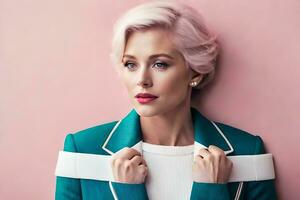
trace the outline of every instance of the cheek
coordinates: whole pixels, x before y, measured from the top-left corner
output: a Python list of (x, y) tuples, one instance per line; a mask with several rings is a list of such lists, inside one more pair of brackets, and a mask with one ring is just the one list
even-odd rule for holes
[(134, 89), (135, 84), (134, 79), (134, 77), (129, 74), (125, 73), (124, 73), (120, 76), (121, 80), (125, 86), (129, 93), (130, 92)]
[(187, 77), (183, 75), (181, 75), (185, 73), (183, 71), (179, 77), (178, 73), (172, 76), (168, 76), (159, 81), (161, 83), (159, 87), (161, 90), (161, 92), (167, 93), (171, 95), (179, 95), (179, 96), (186, 92), (187, 88)]

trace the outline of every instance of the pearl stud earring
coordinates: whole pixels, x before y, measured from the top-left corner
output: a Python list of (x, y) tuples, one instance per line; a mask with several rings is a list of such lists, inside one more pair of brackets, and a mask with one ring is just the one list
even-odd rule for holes
[(194, 81), (190, 83), (190, 86), (194, 87), (198, 84), (196, 83), (198, 82)]

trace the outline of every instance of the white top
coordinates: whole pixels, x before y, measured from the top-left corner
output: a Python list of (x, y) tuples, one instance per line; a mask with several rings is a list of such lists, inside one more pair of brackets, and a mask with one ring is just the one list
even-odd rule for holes
[(164, 199), (181, 200), (186, 200), (190, 199), (190, 195), (193, 181), (192, 176), (192, 168), (194, 145), (180, 146), (171, 146), (157, 145), (143, 142), (142, 145), (143, 157), (147, 163), (148, 169), (148, 174), (145, 181), (146, 189), (150, 200), (160, 200)]

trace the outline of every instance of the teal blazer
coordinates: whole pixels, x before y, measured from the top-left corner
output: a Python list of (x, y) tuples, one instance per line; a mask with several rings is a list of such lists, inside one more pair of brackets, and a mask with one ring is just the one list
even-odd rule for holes
[[(125, 147), (132, 147), (143, 139), (140, 125), (139, 116), (133, 108), (123, 119), (106, 123), (73, 133), (68, 134), (65, 139), (64, 146), (64, 151), (85, 153), (103, 155), (110, 155)], [(194, 140), (205, 146), (213, 145), (217, 146), (225, 151), (229, 151), (229, 156), (240, 155), (261, 154), (265, 153), (263, 142), (259, 136), (255, 136), (243, 130), (218, 122), (211, 121), (204, 116), (195, 108), (191, 107), (191, 111), (194, 129)], [(116, 182), (69, 178), (56, 176), (56, 183), (55, 200), (111, 200), (115, 199), (122, 200), (143, 200), (148, 199), (146, 188), (144, 183), (138, 184), (120, 183)], [(193, 182), (190, 198), (192, 200), (211, 200), (215, 199), (222, 200), (240, 199), (255, 200), (273, 200), (277, 199), (274, 183), (274, 180), (265, 180), (263, 181), (233, 182), (222, 184)], [(217, 127), (212, 124), (212, 122), (216, 123)]]

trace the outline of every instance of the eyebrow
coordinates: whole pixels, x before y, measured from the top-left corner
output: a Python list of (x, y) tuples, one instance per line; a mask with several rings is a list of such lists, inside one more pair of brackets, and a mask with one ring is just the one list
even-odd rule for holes
[[(168, 54), (162, 53), (158, 54), (155, 54), (150, 56), (149, 58), (152, 59), (158, 57), (167, 57), (171, 59), (176, 59), (174, 57)], [(125, 53), (123, 57), (127, 57), (130, 58), (135, 59), (135, 56), (130, 55), (126, 54)]]

